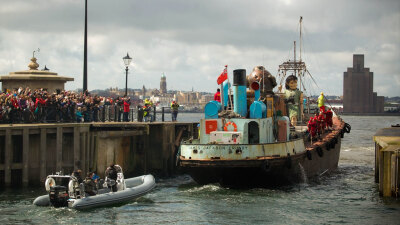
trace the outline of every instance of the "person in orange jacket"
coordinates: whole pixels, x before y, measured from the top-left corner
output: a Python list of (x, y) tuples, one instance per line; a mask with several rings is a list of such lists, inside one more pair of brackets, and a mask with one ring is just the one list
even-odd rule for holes
[(309, 120), (307, 125), (309, 134), (310, 134), (311, 139), (314, 139), (316, 137), (317, 133), (317, 124), (313, 117), (310, 117), (310, 120)]
[(326, 125), (326, 121), (325, 116), (323, 110), (321, 110), (319, 114), (318, 118), (320, 129), (320, 131), (319, 129), (320, 133), (324, 133), (323, 132), (325, 129)]
[(333, 113), (331, 109), (332, 108), (327, 108), (329, 109), (325, 112), (326, 122), (326, 126), (328, 130), (332, 130), (333, 128), (333, 123), (332, 116), (333, 118)]

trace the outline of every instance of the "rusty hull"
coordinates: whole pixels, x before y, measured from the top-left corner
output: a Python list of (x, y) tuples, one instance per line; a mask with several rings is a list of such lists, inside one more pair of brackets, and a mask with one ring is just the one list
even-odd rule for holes
[(218, 183), (224, 186), (235, 187), (261, 186), (264, 187), (289, 184), (305, 181), (305, 179), (324, 174), (337, 168), (340, 154), (341, 138), (343, 135), (344, 121), (335, 118), (333, 130), (324, 134), (322, 139), (312, 144), (300, 138), (286, 142), (281, 142), (266, 144), (232, 145), (226, 144), (207, 145), (182, 143), (179, 161), (180, 166), (199, 184)]

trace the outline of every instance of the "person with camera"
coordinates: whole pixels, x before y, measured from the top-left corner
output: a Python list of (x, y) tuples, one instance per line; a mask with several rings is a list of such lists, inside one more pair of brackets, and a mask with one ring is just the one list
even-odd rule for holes
[(124, 122), (128, 122), (129, 120), (129, 114), (131, 102), (130, 103), (130, 98), (126, 96), (125, 97), (123, 103), (123, 120)]

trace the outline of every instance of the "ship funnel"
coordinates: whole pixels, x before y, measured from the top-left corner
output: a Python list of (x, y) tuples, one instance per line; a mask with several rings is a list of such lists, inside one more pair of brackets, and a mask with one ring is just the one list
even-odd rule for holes
[(246, 70), (244, 69), (238, 69), (233, 71), (233, 88), (234, 108), (234, 112), (241, 115), (242, 117), (246, 117), (247, 113), (247, 105), (246, 84)]

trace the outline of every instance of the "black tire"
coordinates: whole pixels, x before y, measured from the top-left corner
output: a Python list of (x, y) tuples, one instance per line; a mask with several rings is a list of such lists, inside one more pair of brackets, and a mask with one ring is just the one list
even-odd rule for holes
[(306, 154), (307, 158), (310, 160), (312, 160), (312, 156), (311, 151), (308, 151), (307, 149)]
[(346, 123), (345, 122), (345, 126), (344, 129), (346, 133), (350, 133), (351, 129), (351, 128), (350, 124)]
[(322, 157), (323, 157), (323, 153), (324, 155), (323, 150), (321, 147), (317, 147), (316, 150), (319, 156)]
[(341, 138), (344, 138), (344, 130), (345, 129), (341, 130), (340, 135)]
[(330, 143), (332, 149), (334, 149), (336, 144), (336, 142), (333, 138)]
[(288, 152), (287, 157), (285, 164), (288, 169), (291, 169), (292, 165), (292, 160), (290, 155)]
[(268, 160), (264, 160), (261, 165), (261, 169), (266, 173), (270, 172), (271, 168), (270, 162)]
[(325, 146), (327, 151), (329, 151), (331, 148), (331, 143), (329, 142), (327, 142)]

